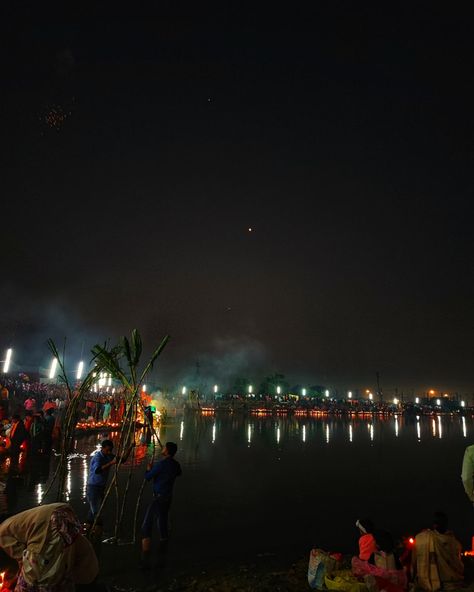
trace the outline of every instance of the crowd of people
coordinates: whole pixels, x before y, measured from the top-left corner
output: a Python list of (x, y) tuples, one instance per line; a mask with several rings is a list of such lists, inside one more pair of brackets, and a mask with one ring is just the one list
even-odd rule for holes
[[(8, 450), (11, 455), (18, 455), (22, 449), (32, 453), (50, 453), (54, 439), (59, 437), (61, 420), (68, 403), (68, 395), (66, 389), (57, 385), (44, 385), (37, 383), (10, 381), (0, 385), (0, 454)], [(106, 425), (110, 423), (119, 424), (122, 420), (125, 409), (125, 400), (123, 393), (119, 391), (112, 397), (107, 393), (98, 393), (90, 392), (82, 402), (79, 412), (79, 419), (92, 424), (100, 422)]]

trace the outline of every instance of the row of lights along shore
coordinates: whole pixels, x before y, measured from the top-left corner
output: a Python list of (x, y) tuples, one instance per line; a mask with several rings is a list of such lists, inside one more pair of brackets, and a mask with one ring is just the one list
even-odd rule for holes
[[(112, 376), (101, 372), (94, 389), (106, 386), (112, 387)], [(3, 374), (8, 374), (11, 365), (13, 353), (12, 348), (7, 348), (3, 364)], [(48, 375), (49, 380), (54, 380), (56, 376), (58, 366), (58, 362), (57, 358), (53, 358)], [(84, 362), (80, 361), (77, 368), (76, 379), (81, 380), (84, 373)], [(373, 401), (375, 395), (369, 390), (365, 390), (369, 401)], [(248, 385), (248, 396), (255, 396), (253, 392), (253, 385)], [(302, 398), (307, 396), (307, 389), (302, 387), (301, 394)], [(281, 395), (282, 391), (281, 386), (276, 386), (276, 395)], [(219, 389), (218, 385), (214, 385), (213, 390), (214, 394), (219, 394)], [(348, 390), (347, 399), (353, 400), (353, 392)], [(326, 389), (324, 393), (326, 399), (330, 399), (330, 391)], [(393, 398), (393, 405), (400, 405), (399, 398)], [(436, 405), (441, 406), (442, 402), (442, 398), (436, 398)], [(432, 389), (428, 392), (428, 397), (435, 395), (436, 391)], [(181, 390), (182, 395), (186, 395), (187, 389), (184, 385)], [(420, 404), (420, 397), (415, 397), (415, 404)], [(465, 408), (465, 401), (461, 400), (459, 405)], [(143, 385), (141, 390), (146, 391), (146, 387)], [(444, 397), (449, 396), (445, 393)]]

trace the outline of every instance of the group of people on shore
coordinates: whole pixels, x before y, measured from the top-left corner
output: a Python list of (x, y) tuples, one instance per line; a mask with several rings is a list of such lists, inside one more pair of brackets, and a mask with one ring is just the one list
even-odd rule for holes
[[(434, 514), (431, 527), (420, 531), (416, 536), (407, 538), (397, 545), (389, 532), (375, 527), (370, 519), (357, 520), (356, 525), (359, 534), (358, 545), (358, 554), (351, 558), (350, 569), (343, 569), (342, 555), (337, 553), (330, 554), (317, 548), (311, 551), (308, 569), (308, 582), (311, 588), (339, 590), (345, 592), (360, 592), (362, 586), (369, 592), (402, 592), (410, 586), (429, 592), (458, 589), (464, 587), (464, 568), (463, 555), (474, 555), (474, 537), (472, 551), (463, 554), (461, 543), (448, 527), (448, 516), (443, 512), (439, 511)], [(466, 494), (470, 501), (474, 504), (474, 444), (466, 448), (463, 460), (461, 479)]]
[(464, 567), (462, 559), (462, 545), (448, 528), (448, 516), (443, 512), (436, 512), (433, 517), (431, 528), (424, 529), (415, 536), (403, 541), (397, 550), (392, 537), (387, 531), (377, 529), (369, 519), (356, 521), (360, 533), (359, 544), (359, 554), (352, 558), (352, 572), (354, 576), (364, 580), (371, 592), (389, 588), (394, 592), (404, 590), (410, 582), (423, 590), (431, 592), (442, 589), (452, 589), (462, 586), (464, 577)]

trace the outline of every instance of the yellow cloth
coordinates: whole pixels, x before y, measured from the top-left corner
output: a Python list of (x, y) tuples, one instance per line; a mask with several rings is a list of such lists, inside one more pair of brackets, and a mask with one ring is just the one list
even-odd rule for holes
[(34, 508), (18, 514), (4, 521), (0, 526), (0, 545), (8, 555), (17, 561), (21, 566), (22, 574), (29, 585), (51, 586), (60, 583), (66, 579), (76, 583), (86, 584), (92, 582), (98, 574), (98, 563), (94, 550), (90, 544), (82, 535), (78, 535), (72, 544), (65, 546), (63, 539), (51, 529), (51, 515), (57, 510), (63, 508), (71, 509), (67, 504), (55, 503)]
[(330, 590), (334, 590), (344, 592), (368, 592), (366, 585), (358, 580), (352, 573), (350, 570), (340, 570), (334, 572), (330, 575), (325, 575), (325, 581), (326, 587)]
[(456, 587), (462, 584), (464, 567), (461, 558), (462, 546), (452, 533), (441, 534), (433, 530), (424, 530), (416, 536), (412, 559), (417, 583), (423, 589), (429, 592), (435, 592), (442, 588)]

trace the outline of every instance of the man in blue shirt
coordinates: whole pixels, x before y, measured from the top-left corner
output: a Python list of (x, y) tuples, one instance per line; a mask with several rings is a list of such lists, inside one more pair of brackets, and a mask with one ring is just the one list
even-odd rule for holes
[[(93, 455), (90, 463), (86, 494), (89, 505), (89, 513), (86, 522), (86, 529), (91, 527), (101, 507), (105, 494), (109, 472), (111, 467), (117, 463), (119, 459), (112, 453), (113, 449), (113, 442), (107, 439), (102, 441), (100, 449)], [(126, 461), (134, 444), (132, 444), (121, 460), (122, 463)], [(100, 519), (97, 524), (101, 524)]]
[(177, 451), (177, 445), (173, 442), (167, 442), (162, 452), (163, 458), (157, 461), (154, 465), (148, 464), (145, 479), (148, 481), (153, 480), (153, 489), (154, 499), (147, 509), (142, 526), (142, 567), (149, 567), (149, 558), (151, 547), (151, 538), (153, 526), (153, 521), (156, 520), (160, 536), (160, 547), (164, 551), (168, 538), (168, 515), (171, 504), (173, 487), (176, 478), (182, 474), (180, 465), (174, 458)]

